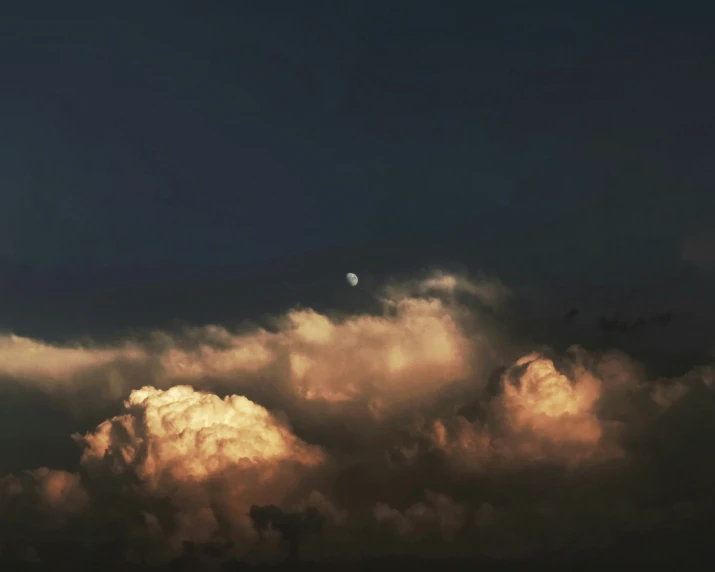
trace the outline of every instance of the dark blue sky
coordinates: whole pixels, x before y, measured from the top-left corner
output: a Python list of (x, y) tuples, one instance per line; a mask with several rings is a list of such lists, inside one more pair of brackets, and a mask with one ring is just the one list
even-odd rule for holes
[(501, 238), (568, 212), (610, 226), (667, 226), (674, 236), (706, 222), (703, 194), (713, 192), (713, 115), (715, 54), (708, 17), (680, 12), (572, 5), (568, 10), (488, 8), (472, 3), (356, 2), (150, 3), (141, 8), (74, 10), (58, 5), (26, 14), (6, 13), (0, 20), (0, 188), (0, 261), (34, 267), (182, 263), (238, 263), (330, 247), (426, 233), (438, 236), (457, 227), (488, 229)]
[(697, 193), (712, 193), (713, 111), (715, 54), (707, 21), (693, 14), (583, 7), (566, 10), (480, 8), (474, 2), (432, 3), (325, 2), (213, 3), (199, 6), (179, 2), (113, 12), (102, 8), (75, 12), (59, 7), (2, 17), (0, 111), (1, 259), (36, 266), (245, 261), (414, 233), (442, 233), (456, 226), (485, 226), (497, 219), (509, 228), (522, 228), (556, 213), (606, 203), (606, 210), (635, 212), (644, 201), (672, 219), (678, 203)]

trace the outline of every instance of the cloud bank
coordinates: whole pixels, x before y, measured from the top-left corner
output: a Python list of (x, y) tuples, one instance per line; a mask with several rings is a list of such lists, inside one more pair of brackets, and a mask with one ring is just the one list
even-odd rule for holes
[[(715, 435), (714, 369), (701, 366), (676, 379), (648, 379), (643, 366), (618, 351), (596, 352), (575, 346), (563, 353), (520, 346), (497, 317), (509, 294), (498, 282), (437, 273), (420, 280), (392, 284), (376, 294), (383, 306), (380, 314), (326, 315), (298, 308), (261, 326), (201, 326), (177, 332), (157, 332), (108, 347), (81, 344), (58, 346), (10, 335), (0, 336), (0, 390), (33, 391), (82, 421), (111, 408), (111, 416), (71, 436), (78, 448), (75, 471), (34, 468), (0, 478), (0, 561), (101, 563), (109, 560), (154, 566), (201, 553), (203, 566), (235, 559), (255, 563), (295, 559), (326, 560), (405, 554), (439, 557), (474, 556), (521, 558), (601, 549), (636, 535), (696, 524), (713, 501), (710, 484), (715, 468), (706, 446)], [(671, 470), (676, 459), (689, 478)]]

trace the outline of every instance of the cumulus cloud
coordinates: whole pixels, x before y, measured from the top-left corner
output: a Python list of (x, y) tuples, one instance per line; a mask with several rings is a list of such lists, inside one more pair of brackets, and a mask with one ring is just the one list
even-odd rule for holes
[(467, 513), (466, 509), (455, 502), (449, 496), (427, 490), (425, 494), (425, 502), (419, 502), (412, 505), (402, 512), (384, 503), (377, 503), (373, 509), (374, 518), (380, 524), (386, 525), (389, 531), (402, 541), (409, 542), (417, 542), (432, 534), (436, 534), (446, 541), (452, 541), (465, 522)]
[(0, 480), (0, 492), (2, 496), (4, 507), (3, 513), (7, 514), (16, 499), (24, 502), (29, 498), (34, 499), (34, 504), (58, 515), (66, 515), (75, 513), (85, 507), (88, 501), (88, 497), (78, 474), (48, 469), (44, 467), (23, 473), (19, 476), (7, 475)]
[[(649, 378), (645, 366), (619, 351), (595, 352), (575, 345), (562, 354), (549, 349), (522, 351), (516, 341), (509, 346), (491, 318), (507, 290), (498, 284), (439, 273), (381, 291), (382, 313), (338, 316), (297, 308), (260, 327), (227, 328), (214, 325), (153, 334), (109, 347), (50, 344), (11, 336), (0, 339), (0, 378), (6, 383), (43, 390), (53, 400), (61, 392), (79, 409), (94, 402), (114, 408), (112, 416), (73, 436), (79, 448), (77, 472), (40, 469), (0, 479), (2, 511), (23, 527), (0, 526), (0, 558), (48, 561), (70, 538), (83, 537), (82, 559), (99, 553), (130, 562), (150, 562), (195, 555), (198, 547), (212, 551), (201, 563), (237, 558), (253, 562), (291, 558), (331, 558), (390, 551), (440, 554), (531, 555), (553, 546), (599, 546), (620, 535), (649, 530), (697, 515), (707, 490), (703, 482), (666, 476), (671, 457), (684, 454), (685, 427), (694, 426), (699, 439), (688, 436), (689, 451), (715, 433), (710, 420), (715, 409), (713, 368), (702, 366), (674, 379)], [(701, 453), (691, 473), (715, 477), (715, 469)], [(653, 478), (654, 466), (667, 477)]]
[(286, 426), (264, 408), (241, 396), (232, 396), (222, 399), (213, 394), (198, 392), (187, 386), (176, 386), (166, 391), (148, 387), (133, 391), (125, 405), (128, 412), (103, 423), (90, 433), (74, 438), (83, 446), (82, 463), (93, 474), (108, 472), (115, 476), (132, 476), (146, 494), (170, 499), (175, 520), (171, 540), (178, 545), (184, 542), (209, 542), (220, 532), (222, 522), (229, 540), (245, 553), (255, 539), (255, 531), (249, 519), (249, 507), (254, 504), (281, 504), (297, 489), (300, 476), (325, 462), (325, 455), (318, 447), (310, 446), (294, 436)]
[(463, 378), (468, 372), (467, 344), (454, 321), (438, 300), (404, 300), (395, 304), (395, 317), (387, 318), (362, 317), (337, 325), (313, 313), (290, 314), (291, 327), (285, 343), (289, 350), (290, 376), (296, 391), (306, 399), (324, 399), (328, 401), (343, 401), (370, 395), (381, 402), (403, 397), (405, 392), (417, 393), (438, 388), (451, 381)]
[(90, 500), (78, 474), (43, 467), (16, 475), (6, 475), (0, 479), (0, 557), (10, 557), (11, 559), (31, 562), (39, 560), (37, 548), (51, 540), (67, 541), (66, 531), (78, 519), (82, 518)]
[(230, 379), (232, 384), (249, 384), (268, 375), (299, 400), (333, 403), (360, 401), (376, 415), (398, 403), (408, 394), (413, 398), (435, 392), (447, 384), (468, 376), (475, 347), (460, 329), (452, 308), (439, 298), (418, 298), (388, 299), (384, 314), (334, 318), (309, 310), (293, 310), (278, 321), (278, 332), (259, 330), (246, 335), (233, 335), (226, 331), (213, 331), (191, 352), (173, 348), (160, 357), (163, 375), (170, 379), (184, 379), (188, 382), (199, 383), (209, 377)]
[(595, 406), (602, 394), (602, 382), (593, 374), (579, 367), (568, 377), (557, 370), (552, 360), (537, 354), (529, 354), (519, 359), (503, 374), (501, 393), (490, 400), (488, 417), (471, 422), (460, 416), (450, 420), (435, 419), (429, 434), (433, 446), (447, 454), (457, 464), (466, 469), (480, 470), (493, 465), (502, 466), (523, 461), (555, 460), (573, 464), (587, 459), (606, 458), (621, 454), (615, 442), (607, 443), (608, 426), (596, 416)]

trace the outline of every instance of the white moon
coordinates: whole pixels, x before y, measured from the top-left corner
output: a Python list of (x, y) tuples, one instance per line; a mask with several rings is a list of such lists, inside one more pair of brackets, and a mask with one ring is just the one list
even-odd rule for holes
[(346, 278), (349, 284), (354, 287), (358, 284), (358, 278), (356, 274), (352, 273), (346, 273)]

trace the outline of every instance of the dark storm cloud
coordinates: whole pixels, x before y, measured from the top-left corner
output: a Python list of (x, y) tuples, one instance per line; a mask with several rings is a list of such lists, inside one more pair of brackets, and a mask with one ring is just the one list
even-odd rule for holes
[(709, 486), (715, 471), (706, 447), (715, 434), (711, 419), (715, 404), (713, 368), (701, 366), (675, 378), (649, 377), (646, 368), (623, 353), (572, 348), (564, 353), (509, 341), (502, 287), (498, 283), (442, 273), (388, 286), (378, 297), (381, 313), (331, 315), (304, 309), (291, 311), (263, 328), (247, 325), (234, 331), (216, 325), (161, 332), (111, 345), (59, 345), (5, 335), (2, 339), (3, 386), (35, 391), (54, 406), (86, 420), (89, 411), (110, 413), (74, 435), (78, 465), (71, 471), (25, 468), (3, 478), (0, 496), (4, 512), (22, 526), (4, 527), (0, 541), (4, 561), (49, 562), (74, 542), (78, 547), (65, 562), (112, 560), (157, 565), (177, 559), (212, 565), (234, 559), (257, 563), (295, 558), (318, 560), (412, 554), (423, 557), (535, 558), (558, 552), (564, 558), (654, 534), (683, 534), (696, 529), (713, 501)]

